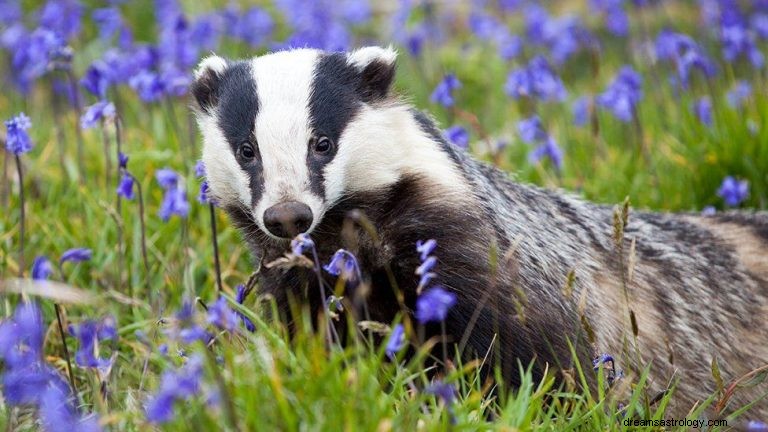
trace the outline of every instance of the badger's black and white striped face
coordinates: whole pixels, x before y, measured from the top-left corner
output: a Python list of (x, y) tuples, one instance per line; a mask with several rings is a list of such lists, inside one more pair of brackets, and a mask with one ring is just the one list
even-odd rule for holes
[(246, 61), (230, 62), (215, 56), (205, 59), (198, 69), (192, 91), (197, 103), (198, 122), (204, 137), (203, 157), (212, 194), (225, 208), (235, 206), (251, 215), (264, 233), (274, 238), (289, 238), (301, 232), (309, 232), (319, 223), (326, 211), (348, 192), (373, 189), (392, 183), (399, 176), (397, 167), (389, 166), (394, 160), (386, 143), (387, 122), (393, 122), (385, 103), (394, 74), (395, 51), (370, 46), (351, 53), (329, 53), (308, 49), (277, 52)]

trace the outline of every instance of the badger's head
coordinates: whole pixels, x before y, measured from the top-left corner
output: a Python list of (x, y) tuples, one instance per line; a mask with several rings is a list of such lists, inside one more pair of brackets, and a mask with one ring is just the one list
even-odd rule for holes
[(431, 180), (429, 189), (444, 200), (446, 193), (467, 196), (460, 175), (432, 134), (424, 129), (414, 117), (410, 107), (389, 94), (395, 71), (396, 53), (390, 48), (368, 47), (349, 53), (330, 53), (309, 49), (300, 49), (273, 53), (245, 61), (228, 61), (216, 56), (206, 58), (198, 68), (192, 90), (198, 122), (204, 138), (203, 158), (212, 195), (222, 207), (245, 215), (257, 225), (260, 231), (273, 240), (288, 239), (299, 233), (312, 231), (333, 206), (350, 194), (377, 191), (392, 185), (408, 174)]

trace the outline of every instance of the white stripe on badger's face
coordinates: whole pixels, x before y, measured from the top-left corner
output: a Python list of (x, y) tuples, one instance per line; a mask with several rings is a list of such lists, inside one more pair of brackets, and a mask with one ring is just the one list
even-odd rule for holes
[(318, 197), (310, 191), (310, 181), (307, 163), (307, 153), (312, 132), (310, 128), (309, 100), (315, 67), (319, 52), (315, 50), (306, 49), (278, 52), (253, 59), (252, 66), (259, 102), (259, 107), (254, 129), (262, 164), (264, 183), (261, 199), (253, 204), (253, 214), (261, 229), (271, 236), (264, 225), (263, 216), (265, 210), (276, 204), (288, 201), (297, 201), (310, 207), (313, 214), (313, 221), (309, 231), (319, 222), (324, 212), (322, 197)]

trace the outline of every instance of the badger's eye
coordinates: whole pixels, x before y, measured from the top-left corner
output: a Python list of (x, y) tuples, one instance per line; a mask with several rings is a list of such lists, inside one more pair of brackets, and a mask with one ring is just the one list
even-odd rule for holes
[(331, 141), (328, 137), (322, 136), (315, 140), (312, 146), (315, 153), (321, 154), (325, 154), (331, 151), (333, 146)]
[(246, 141), (240, 144), (239, 150), (239, 154), (242, 159), (246, 161), (252, 160), (255, 156), (255, 150), (253, 146), (250, 142)]

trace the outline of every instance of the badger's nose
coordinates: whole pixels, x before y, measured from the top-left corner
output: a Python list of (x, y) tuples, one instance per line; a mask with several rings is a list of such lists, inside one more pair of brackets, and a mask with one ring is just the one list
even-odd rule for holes
[(291, 238), (308, 230), (312, 223), (313, 219), (313, 215), (310, 207), (303, 203), (291, 201), (277, 204), (267, 209), (264, 213), (263, 218), (265, 226), (269, 232), (278, 237), (285, 238)]

